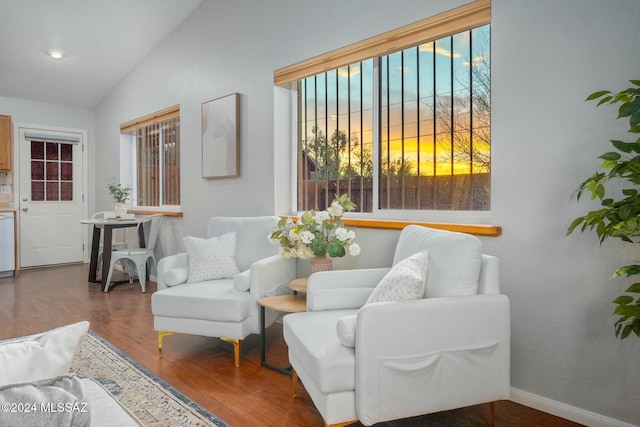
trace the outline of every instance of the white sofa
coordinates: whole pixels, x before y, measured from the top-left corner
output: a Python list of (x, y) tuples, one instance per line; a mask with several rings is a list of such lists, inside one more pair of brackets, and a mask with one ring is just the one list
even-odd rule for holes
[[(480, 241), (473, 236), (412, 226), (402, 231), (396, 250), (393, 263), (395, 270), (401, 261), (420, 251), (428, 250), (425, 296), (411, 301), (367, 303), (372, 291), (392, 269), (386, 268), (336, 271), (316, 273), (309, 276), (307, 292), (307, 312), (286, 315), (283, 320), (285, 340), (289, 348), (289, 360), (294, 370), (294, 391), (298, 376), (327, 425), (343, 425), (358, 420), (365, 425), (509, 398), (510, 378), (510, 319), (509, 302), (506, 296), (499, 294), (498, 259), (481, 253)], [(349, 318), (353, 327), (349, 330)]]
[[(159, 351), (162, 356), (162, 340), (164, 336), (179, 333), (216, 337), (232, 343), (234, 347), (235, 365), (239, 366), (241, 340), (251, 334), (260, 332), (260, 308), (257, 301), (267, 292), (286, 284), (296, 276), (295, 259), (286, 259), (277, 254), (279, 249), (266, 238), (280, 219), (275, 216), (256, 217), (213, 217), (208, 221), (207, 239), (218, 238), (229, 233), (236, 233), (235, 263), (239, 272), (235, 277), (193, 282), (189, 282), (189, 256), (187, 252), (165, 257), (159, 261), (157, 271), (158, 290), (152, 296), (152, 310), (154, 317), (154, 327), (158, 334)], [(268, 326), (280, 317), (282, 313), (267, 311), (264, 323)]]

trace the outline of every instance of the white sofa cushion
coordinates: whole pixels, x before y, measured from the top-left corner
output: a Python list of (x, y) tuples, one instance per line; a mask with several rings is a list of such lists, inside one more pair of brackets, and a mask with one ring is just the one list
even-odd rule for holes
[(10, 341), (6, 343), (0, 344), (0, 366), (5, 368), (0, 369), (0, 386), (15, 383), (31, 382), (67, 374), (70, 369), (72, 360), (81, 342), (89, 328), (89, 322), (84, 321), (54, 329), (41, 335)]
[(155, 292), (152, 297), (153, 312), (155, 316), (174, 317), (178, 318), (212, 320), (223, 322), (240, 322), (249, 317), (251, 295), (247, 292), (239, 292), (234, 288), (233, 279), (220, 279), (193, 283), (188, 283), (178, 286), (172, 287)]
[(430, 297), (469, 295), (477, 294), (479, 276), (482, 259), (482, 247), (481, 242), (477, 237), (463, 233), (432, 229), (420, 226), (410, 225), (402, 230), (396, 249), (393, 262), (394, 265), (414, 254), (425, 249), (429, 251), (429, 266), (427, 276), (425, 296)]
[(189, 275), (187, 283), (202, 282), (200, 281), (219, 279), (232, 278), (239, 273), (235, 260), (236, 248), (236, 233), (232, 232), (218, 236), (205, 239), (190, 236), (184, 237), (183, 240), (189, 259)]
[(336, 333), (337, 322), (343, 317), (356, 314), (358, 310), (352, 309), (287, 314), (283, 320), (283, 331), (290, 353), (297, 355), (316, 386), (323, 393), (330, 393), (355, 390), (355, 348), (343, 346)]
[(429, 252), (425, 250), (412, 255), (393, 266), (377, 285), (367, 300), (367, 304), (378, 302), (393, 301), (400, 301), (418, 299), (423, 297), (425, 293), (425, 282), (427, 277)]
[(177, 267), (172, 269), (168, 271), (164, 274), (164, 282), (166, 286), (174, 286), (182, 284), (187, 282), (189, 275), (189, 270), (187, 266)]

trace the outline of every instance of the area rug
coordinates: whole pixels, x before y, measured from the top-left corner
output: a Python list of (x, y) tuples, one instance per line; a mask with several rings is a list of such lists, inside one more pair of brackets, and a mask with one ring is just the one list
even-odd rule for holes
[(134, 414), (145, 426), (152, 427), (200, 426), (205, 427), (211, 426), (228, 427), (226, 423), (201, 407), (136, 362), (107, 341), (92, 331), (89, 331), (73, 361), (71, 371), (81, 376), (93, 378), (102, 384), (111, 394)]

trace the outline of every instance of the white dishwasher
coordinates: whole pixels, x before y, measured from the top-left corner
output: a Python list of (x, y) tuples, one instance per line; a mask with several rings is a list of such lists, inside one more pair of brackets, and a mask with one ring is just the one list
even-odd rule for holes
[(0, 212), (0, 277), (8, 277), (14, 275), (15, 263), (14, 225), (14, 212)]

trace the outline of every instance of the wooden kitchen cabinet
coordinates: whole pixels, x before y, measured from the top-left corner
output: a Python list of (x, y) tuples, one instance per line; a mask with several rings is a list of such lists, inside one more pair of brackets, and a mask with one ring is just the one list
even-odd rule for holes
[(12, 123), (11, 116), (0, 115), (0, 171), (7, 172), (12, 171)]

